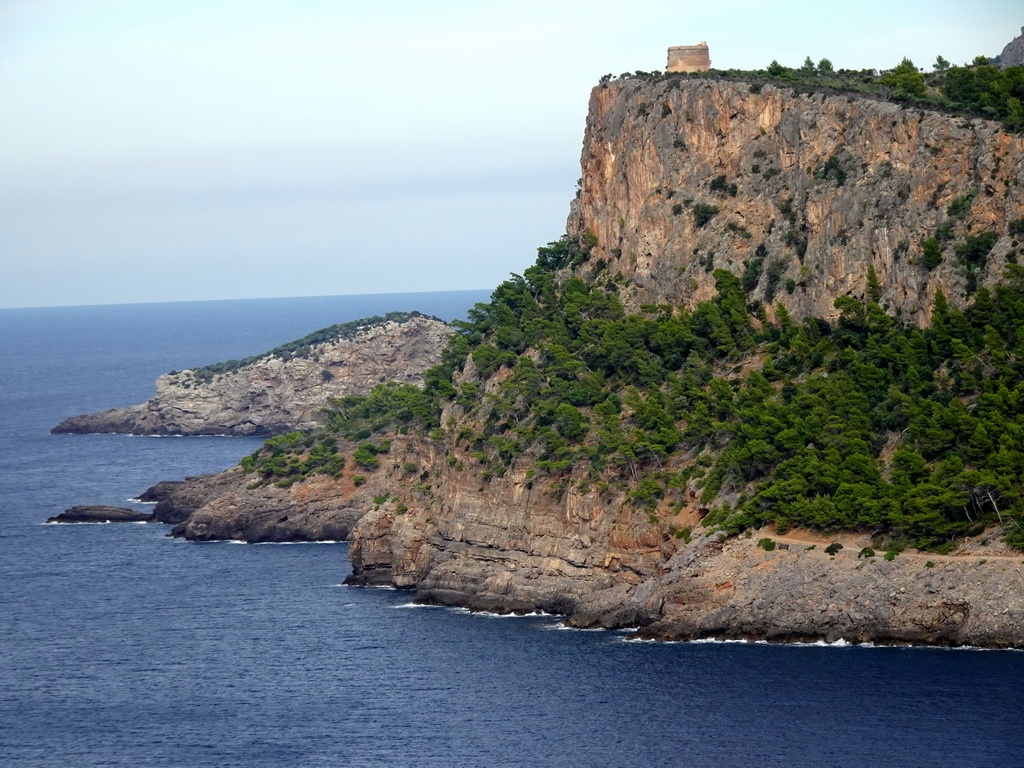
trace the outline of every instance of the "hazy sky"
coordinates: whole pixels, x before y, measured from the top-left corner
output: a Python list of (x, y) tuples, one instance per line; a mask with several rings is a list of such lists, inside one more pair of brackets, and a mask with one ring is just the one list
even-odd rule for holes
[(0, 307), (488, 288), (532, 263), (536, 247), (560, 236), (574, 191), (589, 91), (602, 74), (664, 68), (666, 47), (708, 40), (715, 67), (761, 68), (775, 58), (788, 66), (827, 56), (839, 67), (889, 68), (906, 55), (925, 67), (939, 54), (956, 63), (999, 52), (1024, 23), (1018, 0), (864, 0), (855, 4), (802, 0), (666, 0), (422, 1), (270, 0), (0, 0)]

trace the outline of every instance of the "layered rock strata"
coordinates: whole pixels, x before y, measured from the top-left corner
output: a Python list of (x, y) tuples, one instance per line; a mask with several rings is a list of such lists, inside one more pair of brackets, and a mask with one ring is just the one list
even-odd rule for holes
[[(568, 624), (579, 627), (636, 628), (640, 636), (660, 639), (739, 638), (779, 641), (833, 641), (1024, 647), (1024, 556), (997, 543), (997, 531), (988, 531), (949, 556), (907, 551), (889, 560), (862, 549), (870, 544), (867, 536), (851, 534), (832, 537), (795, 533), (780, 536), (770, 529), (724, 540), (699, 525), (699, 510), (692, 498), (673, 515), (653, 516), (626, 503), (622, 494), (560, 489), (528, 479), (528, 469), (513, 470), (501, 478), (483, 478), (470, 453), (448, 452), (438, 441), (395, 439), (386, 464), (355, 484), (355, 467), (338, 478), (315, 477), (286, 489), (245, 487), (256, 478), (235, 471), (165, 487), (159, 504), (189, 498), (175, 508), (175, 515), (194, 507), (172, 534), (194, 540), (303, 541), (349, 538), (353, 571), (347, 582), (356, 585), (390, 585), (415, 591), (417, 601), (497, 612), (545, 611), (565, 615)], [(835, 538), (845, 545), (833, 555), (827, 547)], [(770, 538), (771, 552), (758, 543)]]
[(53, 433), (124, 433), (142, 435), (272, 435), (295, 430), (308, 430), (320, 423), (320, 412), (331, 398), (365, 394), (380, 382), (421, 383), (424, 370), (438, 363), (451, 327), (437, 319), (415, 313), (402, 320), (384, 320), (363, 326), (349, 336), (307, 346), (299, 353), (281, 356), (270, 352), (242, 366), (219, 373), (198, 369), (165, 374), (156, 381), (156, 396), (143, 404), (69, 417), (54, 428)]

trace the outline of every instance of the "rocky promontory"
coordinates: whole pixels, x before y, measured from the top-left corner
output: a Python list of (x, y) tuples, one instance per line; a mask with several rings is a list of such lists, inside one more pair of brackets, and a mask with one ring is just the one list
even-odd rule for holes
[(166, 481), (153, 486), (139, 497), (144, 501), (156, 502), (153, 514), (153, 521), (174, 525), (169, 535), (195, 541), (235, 540), (252, 543), (285, 542), (344, 541), (363, 514), (372, 506), (371, 497), (357, 491), (350, 476), (341, 478), (320, 476), (289, 488), (254, 484), (254, 477), (235, 468), (219, 474), (191, 477), (181, 481)]
[(299, 340), (254, 357), (165, 374), (156, 381), (157, 395), (145, 403), (67, 418), (54, 428), (52, 433), (123, 433), (139, 435), (248, 435), (268, 436), (294, 430), (308, 430), (320, 423), (320, 412), (331, 398), (365, 394), (380, 382), (421, 383), (424, 370), (438, 363), (451, 327), (439, 319), (413, 312), (390, 314), (325, 328)]
[[(441, 454), (433, 442), (405, 439), (393, 442), (388, 464), (364, 477), (356, 466), (336, 478), (316, 476), (286, 488), (253, 485), (257, 478), (238, 470), (156, 486), (151, 493), (157, 520), (177, 523), (171, 534), (192, 540), (294, 541), (349, 540), (353, 570), (347, 584), (409, 588), (420, 602), (504, 613), (543, 611), (564, 615), (569, 625), (585, 628), (634, 628), (640, 636), (665, 640), (734, 639), (1024, 647), (1024, 556), (997, 542), (998, 531), (985, 531), (947, 555), (908, 550), (895, 555), (872, 551), (869, 535), (849, 533), (827, 536), (807, 531), (776, 532), (772, 527), (729, 539), (702, 525), (696, 500), (682, 506), (673, 517), (654, 517), (627, 504), (621, 493), (601, 497), (571, 489), (555, 494), (527, 478), (528, 469), (486, 481), (458, 466), (474, 461), (466, 452)], [(428, 482), (419, 481), (412, 466), (436, 468)]]
[(420, 602), (499, 612), (552, 611), (578, 627), (630, 627), (657, 639), (740, 638), (1024, 647), (1024, 555), (1018, 551), (1024, 529), (1024, 389), (1020, 384), (1023, 366), (1024, 270), (1018, 263), (1024, 226), (1024, 143), (995, 123), (857, 96), (716, 78), (646, 77), (641, 73), (594, 89), (582, 157), (583, 174), (565, 238), (539, 250), (537, 263), (497, 288), (489, 305), (478, 305), (425, 388), (387, 387), (335, 410), (323, 429), (275, 438), (228, 473), (157, 486), (143, 497), (158, 503), (154, 514), (186, 539), (268, 541), (349, 538), (353, 584), (409, 588)]

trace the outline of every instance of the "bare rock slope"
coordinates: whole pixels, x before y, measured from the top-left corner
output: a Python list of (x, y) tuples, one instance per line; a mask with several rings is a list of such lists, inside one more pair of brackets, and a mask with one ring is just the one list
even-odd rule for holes
[(1005, 46), (1000, 55), (1000, 67), (1005, 68), (1013, 66), (1024, 66), (1024, 27), (1022, 27), (1021, 34), (1013, 39)]
[(417, 313), (391, 313), (383, 318), (371, 318), (325, 329), (293, 343), (253, 358), (162, 375), (156, 382), (157, 394), (147, 403), (70, 417), (53, 429), (54, 433), (125, 433), (141, 435), (270, 435), (314, 428), (330, 398), (365, 394), (381, 381), (421, 384), (424, 370), (437, 364), (451, 328), (440, 320)]

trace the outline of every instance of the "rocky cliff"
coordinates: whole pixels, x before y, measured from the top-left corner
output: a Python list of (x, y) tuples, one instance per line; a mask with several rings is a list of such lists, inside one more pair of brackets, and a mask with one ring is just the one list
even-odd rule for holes
[(1012, 40), (1005, 46), (1000, 55), (1000, 65), (1003, 69), (1013, 66), (1024, 66), (1024, 27), (1022, 27), (1021, 34)]
[(365, 394), (380, 382), (421, 384), (423, 371), (436, 364), (452, 328), (438, 319), (415, 313), (393, 313), (384, 318), (372, 318), (330, 328), (311, 335), (309, 343), (297, 342), (253, 358), (166, 374), (156, 381), (156, 396), (143, 404), (70, 417), (53, 429), (54, 433), (125, 433), (143, 435), (272, 435), (293, 430), (308, 430), (320, 423), (320, 412), (331, 398)]
[[(750, 298), (771, 304), (780, 300), (794, 317), (836, 317), (833, 301), (838, 296), (866, 297), (871, 268), (881, 286), (880, 303), (899, 318), (924, 325), (935, 290), (942, 289), (952, 304), (969, 304), (975, 285), (992, 284), (1018, 249), (1006, 223), (1023, 215), (1024, 138), (1001, 131), (999, 123), (950, 116), (842, 94), (802, 93), (770, 84), (755, 86), (728, 80), (674, 78), (655, 80), (631, 79), (603, 83), (592, 92), (583, 151), (581, 188), (569, 220), (569, 233), (596, 237), (590, 269), (600, 264), (629, 282), (621, 293), (630, 308), (659, 303), (693, 305), (714, 295), (713, 269), (724, 268), (742, 275), (754, 259), (761, 274)], [(957, 256), (956, 242), (987, 230), (1001, 235), (980, 271)], [(941, 262), (928, 268), (921, 244), (935, 236), (941, 249)]]
[[(165, 489), (164, 511), (187, 538), (334, 538), (350, 528), (351, 583), (415, 589), (419, 601), (503, 612), (543, 610), (564, 614), (577, 627), (635, 627), (656, 638), (740, 637), (782, 640), (837, 639), (1024, 647), (1024, 579), (1021, 556), (995, 540), (999, 530), (975, 531), (948, 554), (872, 552), (870, 532), (825, 538), (803, 531), (781, 533), (771, 525), (736, 536), (711, 521), (700, 481), (720, 450), (749, 426), (727, 421), (734, 393), (781, 412), (808, 378), (828, 382), (846, 375), (841, 354), (833, 366), (779, 381), (743, 379), (765, 362), (763, 353), (741, 359), (678, 335), (665, 349), (687, 345), (695, 360), (675, 363), (693, 382), (674, 396), (698, 402), (709, 431), (667, 452), (651, 444), (663, 406), (647, 410), (650, 425), (637, 427), (646, 403), (626, 378), (609, 394), (602, 389), (615, 367), (589, 370), (582, 358), (599, 345), (586, 314), (615, 313), (615, 296), (590, 294), (571, 274), (602, 285), (632, 309), (654, 303), (693, 305), (714, 295), (713, 270), (748, 275), (754, 259), (764, 263), (748, 282), (748, 300), (780, 299), (796, 317), (833, 316), (835, 297), (874, 292), (892, 313), (924, 326), (933, 294), (940, 288), (961, 307), (1017, 257), (1009, 222), (1021, 218), (1022, 142), (990, 123), (902, 109), (891, 104), (846, 96), (809, 95), (726, 80), (681, 79), (612, 81), (594, 89), (584, 148), (581, 190), (570, 217), (570, 230), (589, 252), (568, 251), (553, 269), (504, 286), (505, 303), (467, 334), (467, 359), (443, 385), (436, 416), (427, 400), (398, 402), (404, 422), (388, 422), (382, 397), (370, 428), (317, 437), (288, 457), (276, 445), (245, 465), (254, 469)], [(550, 332), (585, 353), (528, 347), (508, 317), (523, 306), (537, 339)], [(296, 474), (321, 442), (336, 440), (342, 458), (329, 475)], [(995, 232), (991, 253), (965, 263), (955, 245), (983, 232)], [(875, 452), (885, 470), (902, 433), (888, 425)], [(963, 356), (983, 380), (997, 368), (969, 352)], [(824, 449), (841, 411), (814, 436)], [(935, 238), (940, 258), (925, 262), (922, 242)], [(744, 301), (734, 296), (720, 314), (744, 315)], [(632, 346), (644, 345), (639, 330), (657, 322), (648, 317), (635, 324)], [(572, 287), (572, 297), (556, 305), (556, 282)], [(648, 502), (636, 500), (646, 472), (652, 481)], [(931, 391), (948, 385), (949, 369), (942, 365)], [(630, 341), (610, 348), (630, 365)], [(572, 313), (573, 338), (554, 308)], [(612, 463), (606, 438), (625, 448)], [(745, 489), (736, 486), (728, 502), (741, 505)], [(916, 395), (926, 386), (892, 379)], [(489, 344), (489, 322), (504, 322)], [(550, 409), (530, 410), (541, 398), (550, 398)], [(580, 442), (590, 425), (605, 432)], [(931, 472), (921, 456), (916, 477)], [(601, 332), (621, 329), (612, 318)]]
[(907, 551), (889, 560), (863, 548), (871, 546), (868, 535), (846, 534), (827, 537), (802, 530), (780, 535), (771, 528), (730, 539), (701, 526), (697, 503), (684, 504), (675, 514), (653, 516), (625, 503), (625, 496), (613, 489), (602, 493), (532, 481), (530, 469), (518, 469), (501, 478), (484, 478), (473, 454), (414, 437), (394, 440), (386, 464), (356, 484), (357, 466), (335, 479), (318, 477), (285, 489), (245, 487), (253, 478), (237, 471), (155, 488), (156, 518), (178, 523), (172, 534), (194, 540), (303, 541), (340, 539), (350, 534), (351, 585), (391, 585), (415, 591), (418, 601), (496, 612), (545, 611), (565, 615), (569, 624), (580, 627), (637, 628), (641, 636), (660, 639), (741, 638), (780, 641), (835, 641), (1024, 647), (1024, 558), (996, 542), (993, 530), (977, 536), (949, 555)]

